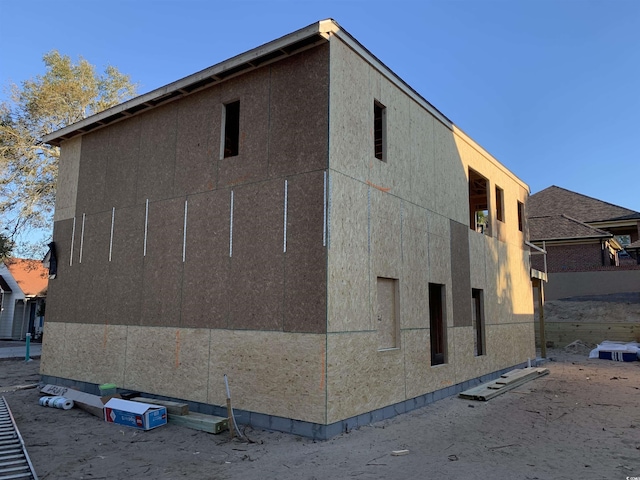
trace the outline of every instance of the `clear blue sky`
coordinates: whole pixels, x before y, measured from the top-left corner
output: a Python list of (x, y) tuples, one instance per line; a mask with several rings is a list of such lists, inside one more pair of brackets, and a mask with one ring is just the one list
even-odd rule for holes
[(145, 93), (319, 20), (332, 17), (397, 74), (528, 184), (533, 194), (553, 184), (632, 209), (640, 212), (640, 0), (344, 0), (340, 1), (284, 0), (155, 0), (0, 0), (0, 84), (17, 83), (43, 72), (42, 55), (53, 48), (76, 59), (80, 55), (101, 69), (111, 63), (140, 84), (139, 93)]

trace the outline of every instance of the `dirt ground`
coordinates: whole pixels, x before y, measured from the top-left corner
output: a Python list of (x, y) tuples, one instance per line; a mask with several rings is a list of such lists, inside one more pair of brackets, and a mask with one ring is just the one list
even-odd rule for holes
[[(13, 391), (9, 387), (38, 382), (39, 363), (14, 360), (0, 361), (0, 390), (10, 406), (40, 479), (279, 479), (483, 479), (626, 479), (640, 476), (640, 362), (627, 363), (588, 359), (585, 351), (550, 350), (547, 355), (553, 359), (545, 364), (551, 373), (486, 402), (477, 402), (451, 397), (399, 417), (346, 433), (323, 443), (286, 434), (245, 429), (252, 443), (238, 440), (230, 441), (227, 434), (213, 435), (170, 424), (147, 432), (106, 423), (78, 408), (67, 411), (38, 406), (39, 391), (35, 389)], [(391, 451), (409, 449), (407, 456), (392, 456)]]

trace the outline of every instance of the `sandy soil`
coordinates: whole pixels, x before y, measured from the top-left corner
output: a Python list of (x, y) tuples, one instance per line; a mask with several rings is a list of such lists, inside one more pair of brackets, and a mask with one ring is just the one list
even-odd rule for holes
[[(640, 362), (626, 363), (587, 359), (586, 352), (550, 350), (549, 355), (553, 360), (545, 364), (551, 373), (486, 402), (474, 402), (452, 397), (399, 417), (343, 434), (324, 443), (284, 434), (247, 429), (246, 433), (253, 443), (237, 440), (230, 441), (227, 434), (211, 435), (170, 424), (147, 432), (105, 423), (81, 410), (60, 410), (38, 406), (38, 389), (12, 391), (8, 387), (37, 382), (39, 362), (0, 361), (0, 391), (10, 405), (40, 479), (285, 479), (533, 479), (623, 479), (640, 475)], [(406, 456), (392, 456), (391, 451), (409, 449)]]

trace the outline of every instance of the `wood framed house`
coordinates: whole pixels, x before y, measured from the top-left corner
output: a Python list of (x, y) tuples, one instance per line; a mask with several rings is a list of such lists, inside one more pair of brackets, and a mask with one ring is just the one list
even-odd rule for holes
[(193, 409), (226, 416), (223, 374), (228, 374), (239, 422), (326, 439), (347, 429), (401, 413), (462, 390), (534, 358), (533, 303), (524, 212), (529, 188), (332, 20), (324, 20), (58, 131), (44, 140), (61, 148), (54, 234), (57, 256), (57, 277), (51, 280), (41, 368), (45, 382), (75, 385), (88, 391), (104, 381), (146, 394), (190, 401)]

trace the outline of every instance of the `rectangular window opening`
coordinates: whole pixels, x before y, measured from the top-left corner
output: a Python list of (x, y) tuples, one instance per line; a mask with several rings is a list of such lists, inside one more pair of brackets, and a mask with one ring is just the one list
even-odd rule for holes
[(439, 284), (429, 283), (429, 304), (430, 326), (431, 366), (438, 365), (446, 363), (446, 324), (444, 310), (444, 285)]
[(224, 141), (223, 158), (233, 157), (239, 155), (239, 136), (240, 130), (239, 126), (240, 116), (240, 101), (236, 101), (224, 105)]
[(500, 187), (496, 186), (495, 189), (496, 214), (496, 219), (501, 222), (504, 222), (504, 192)]
[(483, 289), (472, 289), (472, 306), (473, 324), (475, 332), (474, 341), (474, 352), (475, 356), (481, 356), (486, 354), (485, 337), (484, 301), (483, 296)]
[(489, 193), (488, 188), (489, 181), (477, 172), (469, 168), (469, 199), (470, 229), (483, 234), (490, 235), (490, 217), (488, 207), (488, 197)]
[(386, 107), (377, 101), (374, 101), (374, 145), (375, 157), (380, 160), (386, 162)]
[(399, 332), (398, 279), (377, 277), (377, 299), (378, 303), (377, 320), (377, 325), (379, 345), (379, 350), (385, 350), (399, 348)]
[(524, 229), (524, 204), (518, 200), (517, 205), (518, 224), (518, 228), (521, 233)]

